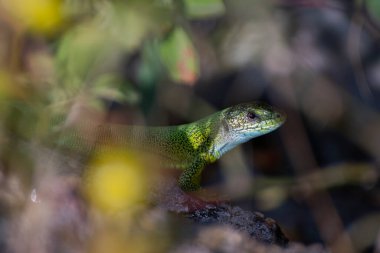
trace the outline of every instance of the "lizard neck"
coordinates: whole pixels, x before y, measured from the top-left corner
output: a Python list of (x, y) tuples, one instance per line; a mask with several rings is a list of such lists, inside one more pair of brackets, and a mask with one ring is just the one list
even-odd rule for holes
[(213, 162), (220, 158), (224, 153), (231, 149), (228, 145), (230, 138), (229, 132), (229, 127), (227, 123), (223, 117), (223, 111), (214, 114), (208, 117), (190, 124), (186, 125), (186, 132), (188, 133), (190, 142), (192, 143), (194, 148), (198, 150), (199, 153), (205, 156), (208, 162)]
[(222, 111), (218, 121), (218, 125), (219, 126), (215, 127), (216, 131), (214, 135), (213, 146), (212, 152), (218, 159), (224, 154), (237, 146), (248, 141), (253, 138), (254, 138), (263, 134), (259, 132), (247, 134), (239, 133), (232, 128), (227, 122), (223, 115), (223, 111)]
[(230, 142), (235, 139), (237, 138), (231, 134), (231, 130), (229, 126), (223, 118), (221, 118), (219, 122), (219, 126), (216, 128), (217, 130), (214, 137), (212, 153), (217, 157), (217, 159), (221, 157), (222, 155), (238, 145), (238, 143), (234, 142)]

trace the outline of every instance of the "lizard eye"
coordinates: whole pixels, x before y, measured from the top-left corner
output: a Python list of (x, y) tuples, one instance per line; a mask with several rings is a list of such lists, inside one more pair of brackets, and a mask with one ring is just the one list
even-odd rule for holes
[(248, 119), (253, 120), (257, 118), (257, 115), (256, 114), (252, 112), (248, 112), (247, 114), (247, 118), (250, 118)]

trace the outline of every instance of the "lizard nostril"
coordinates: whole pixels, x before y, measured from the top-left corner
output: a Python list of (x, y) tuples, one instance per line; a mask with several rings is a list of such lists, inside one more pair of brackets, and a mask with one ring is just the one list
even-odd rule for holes
[(286, 118), (286, 114), (284, 113), (276, 113), (276, 119), (278, 119), (284, 121), (285, 121)]

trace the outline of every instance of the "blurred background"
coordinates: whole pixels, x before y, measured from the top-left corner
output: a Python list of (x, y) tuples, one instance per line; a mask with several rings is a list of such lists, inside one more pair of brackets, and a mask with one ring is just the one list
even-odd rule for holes
[(226, 107), (242, 102), (260, 100), (279, 108), (287, 114), (287, 122), (276, 132), (255, 139), (232, 151), (204, 171), (202, 181), (203, 189), (216, 188), (234, 204), (248, 210), (261, 212), (277, 221), (289, 240), (306, 244), (321, 243), (334, 252), (380, 252), (380, 186), (379, 182), (380, 140), (380, 1), (376, 0), (181, 0), (129, 0), (0, 0), (0, 252), (167, 252), (180, 240), (188, 236), (183, 224), (162, 210), (156, 209), (144, 198), (147, 193), (149, 174), (130, 154), (117, 151), (96, 158), (83, 166), (75, 154), (65, 154), (48, 146), (50, 131), (86, 119), (124, 124), (171, 125), (191, 122)]

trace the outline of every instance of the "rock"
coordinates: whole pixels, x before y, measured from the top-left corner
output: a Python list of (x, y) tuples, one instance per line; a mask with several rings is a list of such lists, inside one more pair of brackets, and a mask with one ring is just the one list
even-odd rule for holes
[(253, 213), (249, 211), (246, 211), (238, 207), (233, 207), (226, 204), (222, 204), (217, 206), (209, 207), (189, 213), (188, 217), (196, 222), (203, 224), (217, 224), (228, 225), (237, 230), (244, 232), (252, 238), (268, 244), (276, 244), (280, 246), (287, 246), (288, 240), (285, 236), (276, 222), (270, 218), (265, 218), (263, 214), (259, 213)]
[(285, 248), (282, 248), (276, 245), (271, 245), (265, 244), (253, 239), (246, 234), (229, 226), (223, 225), (215, 225), (202, 229), (194, 239), (181, 244), (170, 253), (211, 253), (215, 252), (222, 253), (233, 253), (237, 252), (242, 253), (246, 252), (255, 253), (328, 253), (319, 245), (314, 245), (306, 247), (299, 244), (292, 244)]

